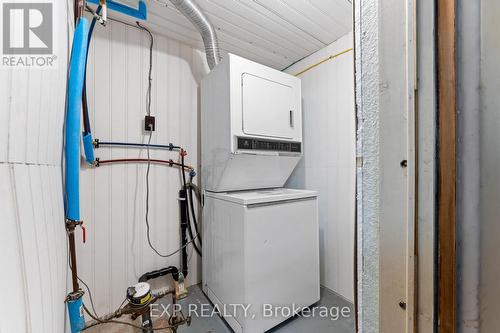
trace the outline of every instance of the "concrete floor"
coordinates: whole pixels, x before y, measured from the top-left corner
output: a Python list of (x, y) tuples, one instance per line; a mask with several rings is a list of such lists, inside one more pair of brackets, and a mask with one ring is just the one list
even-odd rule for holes
[[(326, 289), (321, 289), (321, 301), (313, 306), (318, 310), (316, 317), (303, 317), (297, 316), (285, 322), (278, 327), (266, 333), (355, 333), (354, 315), (352, 304), (336, 294)], [(201, 317), (192, 316), (192, 322), (190, 326), (182, 326), (178, 329), (177, 333), (234, 333), (218, 315)], [(180, 302), (183, 312), (187, 314), (190, 304), (194, 304), (199, 307), (203, 305), (208, 309), (208, 313), (211, 313), (213, 307), (201, 290), (199, 286), (192, 286), (189, 290), (189, 296)], [(171, 297), (166, 297), (156, 304), (153, 311), (155, 328), (164, 327), (168, 325), (167, 319), (172, 310), (169, 306), (171, 303)], [(111, 323), (99, 325), (84, 332), (93, 333), (140, 333), (141, 330), (132, 328), (128, 326)], [(333, 309), (349, 309), (349, 313), (345, 316), (333, 314), (334, 315), (319, 315), (319, 310), (324, 308)], [(126, 316), (120, 318), (120, 320), (140, 325), (139, 319), (133, 322)], [(163, 330), (159, 332), (167, 332)]]
[[(319, 314), (315, 317), (301, 317), (297, 316), (287, 321), (268, 333), (303, 333), (307, 332), (322, 333), (355, 333), (355, 322), (352, 304), (336, 294), (326, 289), (322, 288), (321, 295), (321, 301), (314, 306), (318, 309), (334, 309), (332, 313), (325, 318), (325, 311), (322, 318)], [(192, 322), (190, 327), (182, 327), (177, 331), (180, 333), (232, 333), (232, 331), (219, 316), (216, 315), (208, 318), (205, 317), (201, 318), (193, 317)], [(190, 288), (189, 297), (180, 303), (183, 309), (189, 308), (189, 304), (206, 305), (211, 304), (198, 285)], [(339, 313), (344, 308), (344, 317)], [(337, 309), (340, 309), (337, 317)]]

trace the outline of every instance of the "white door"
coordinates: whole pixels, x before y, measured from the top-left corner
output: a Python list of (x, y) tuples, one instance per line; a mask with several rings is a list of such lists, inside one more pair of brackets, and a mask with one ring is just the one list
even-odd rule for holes
[(289, 139), (293, 138), (295, 122), (295, 112), (294, 107), (293, 88), (289, 86), (247, 73), (242, 74), (242, 94), (243, 130), (244, 134)]

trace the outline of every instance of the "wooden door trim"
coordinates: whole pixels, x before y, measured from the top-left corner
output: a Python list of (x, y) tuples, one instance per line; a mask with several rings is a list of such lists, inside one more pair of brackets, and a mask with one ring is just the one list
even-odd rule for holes
[(457, 166), (457, 104), (456, 87), (457, 83), (456, 62), (456, 14), (457, 8), (455, 0), (437, 0), (437, 63), (438, 109), (438, 222), (438, 295), (437, 301), (438, 317), (438, 333), (456, 333), (456, 301), (457, 289), (456, 272), (457, 258), (456, 243), (457, 201), (456, 184)]

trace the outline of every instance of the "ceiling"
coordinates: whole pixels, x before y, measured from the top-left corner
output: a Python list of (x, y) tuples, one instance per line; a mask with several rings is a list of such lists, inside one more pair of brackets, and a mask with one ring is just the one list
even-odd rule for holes
[[(203, 9), (217, 30), (220, 45), (223, 52), (234, 53), (278, 69), (282, 69), (331, 43), (352, 30), (352, 7), (351, 0), (196, 0), (197, 4)], [(149, 16), (146, 25), (154, 31), (170, 37), (197, 48), (203, 49), (201, 37), (191, 23), (166, 0), (146, 0), (149, 12)]]

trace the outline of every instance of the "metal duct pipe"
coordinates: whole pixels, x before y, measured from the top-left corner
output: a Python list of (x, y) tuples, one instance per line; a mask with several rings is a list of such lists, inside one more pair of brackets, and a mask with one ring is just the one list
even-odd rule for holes
[(188, 18), (200, 33), (204, 43), (207, 61), (211, 70), (217, 65), (221, 58), (218, 42), (218, 39), (214, 28), (206, 16), (196, 4), (193, 0), (169, 0), (182, 14)]

